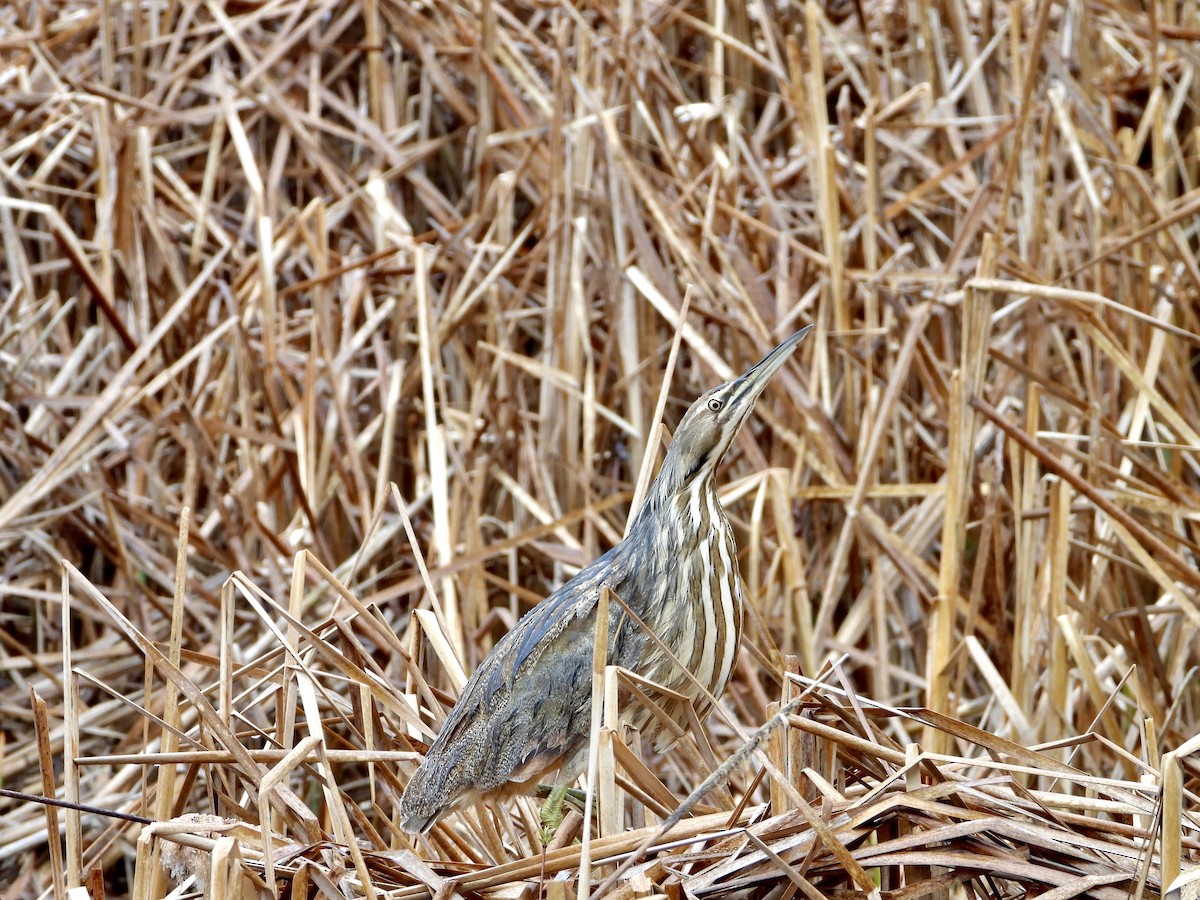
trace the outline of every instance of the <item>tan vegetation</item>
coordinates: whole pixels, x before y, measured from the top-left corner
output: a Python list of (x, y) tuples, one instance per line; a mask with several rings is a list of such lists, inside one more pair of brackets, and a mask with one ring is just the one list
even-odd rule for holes
[[(1200, 316), (1197, 10), (1193, 2), (908, 2), (408, 0), (141, 3), (13, 0), (0, 10), (0, 774), (0, 897), (176, 897), (565, 897), (584, 880), (613, 897), (974, 896), (1155, 896), (1200, 867), (1200, 569)], [(662, 757), (622, 732), (600, 727), (595, 819), (572, 814), (543, 848), (534, 798), (459, 812), (416, 841), (397, 828), (399, 792), (472, 667), (525, 609), (621, 536), (636, 486), (690, 399), (808, 322), (817, 328), (760, 403), (720, 475), (752, 608), (737, 672), (720, 711)], [(658, 825), (694, 791), (682, 820), (665, 836)]]

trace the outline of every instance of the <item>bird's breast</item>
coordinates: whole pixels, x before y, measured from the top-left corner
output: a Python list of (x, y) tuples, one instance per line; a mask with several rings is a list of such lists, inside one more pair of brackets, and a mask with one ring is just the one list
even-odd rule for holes
[[(682, 498), (672, 520), (661, 523), (659, 532), (650, 538), (657, 543), (657, 556), (632, 569), (631, 599), (636, 596), (635, 610), (658, 639), (639, 640), (636, 664), (620, 663), (672, 692), (689, 699), (702, 717), (711, 706), (710, 698), (719, 698), (732, 672), (740, 640), (743, 612), (743, 602), (734, 536), (714, 491), (697, 490)], [(655, 731), (654, 722), (634, 702), (629, 713), (636, 723)], [(679, 704), (665, 696), (651, 698), (667, 707), (667, 713), (679, 721)]]

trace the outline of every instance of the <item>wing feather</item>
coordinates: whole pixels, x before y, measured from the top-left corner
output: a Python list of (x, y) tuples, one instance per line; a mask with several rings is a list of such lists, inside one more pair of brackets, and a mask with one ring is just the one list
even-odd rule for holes
[(426, 758), (459, 757), (468, 746), (484, 743), (480, 775), (487, 771), (489, 780), (501, 781), (540, 758), (550, 759), (573, 750), (576, 716), (590, 701), (590, 664), (594, 617), (600, 586), (606, 579), (611, 585), (614, 574), (611, 550), (533, 608), (495, 646), (469, 680)]

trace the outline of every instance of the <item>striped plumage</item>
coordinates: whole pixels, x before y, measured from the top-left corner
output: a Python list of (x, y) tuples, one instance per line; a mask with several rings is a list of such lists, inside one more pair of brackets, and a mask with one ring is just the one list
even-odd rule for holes
[[(610, 584), (694, 677), (690, 679), (657, 643), (643, 636), (630, 659), (613, 661), (668, 689), (691, 699), (700, 718), (709, 712), (707, 697), (696, 688), (698, 682), (713, 696), (721, 695), (735, 662), (743, 619), (743, 602), (734, 537), (717, 494), (711, 468), (706, 470), (681, 491), (659, 478), (623, 544), (628, 544), (629, 568), (638, 574), (624, 592)], [(640, 704), (632, 704), (632, 722), (647, 738), (659, 737), (660, 721)], [(680, 720), (679, 702), (661, 696), (654, 698), (674, 721)]]
[[(588, 745), (595, 618), (601, 585), (607, 584), (695, 677), (695, 682), (614, 601), (609, 608), (609, 660), (687, 698), (678, 702), (655, 690), (647, 695), (675, 721), (682, 721), (682, 703), (691, 702), (702, 718), (711, 706), (697, 683), (719, 698), (732, 672), (740, 639), (743, 602), (734, 537), (716, 493), (714, 471), (766, 385), (809, 328), (792, 335), (746, 373), (701, 395), (683, 417), (648, 494), (623, 540), (531, 610), (493, 649), (477, 669), (401, 798), (402, 825), (408, 832), (423, 832), (452, 808), (531, 789), (540, 783), (568, 783), (582, 773)], [(669, 740), (641, 701), (622, 702), (623, 717), (664, 746)]]

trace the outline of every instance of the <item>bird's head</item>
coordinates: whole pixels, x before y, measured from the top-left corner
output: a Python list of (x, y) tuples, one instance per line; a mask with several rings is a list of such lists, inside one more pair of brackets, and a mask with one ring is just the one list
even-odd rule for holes
[(771, 379), (813, 326), (807, 326), (789, 337), (741, 376), (707, 391), (693, 403), (678, 426), (669, 447), (657, 480), (670, 493), (676, 493), (689, 487), (696, 479), (711, 476), (753, 408), (756, 400)]

